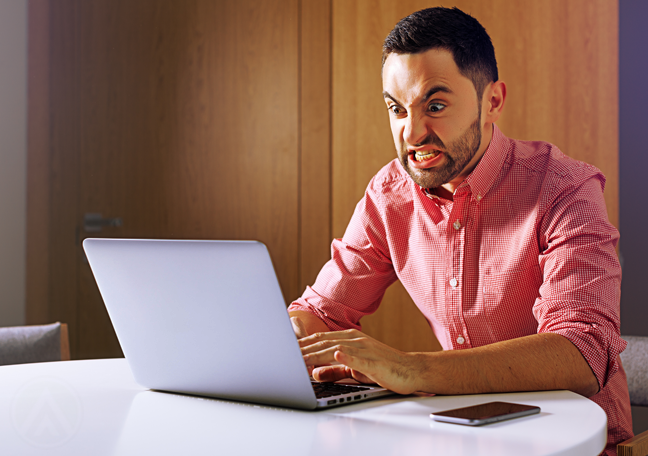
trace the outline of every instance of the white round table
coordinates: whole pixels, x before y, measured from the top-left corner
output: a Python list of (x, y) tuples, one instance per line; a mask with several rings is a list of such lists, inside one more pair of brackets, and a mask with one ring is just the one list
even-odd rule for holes
[[(113, 359), (30, 364), (0, 367), (0, 454), (5, 455), (208, 455), (343, 455), (472, 455), (523, 456), (545, 455), (594, 456), (601, 452), (606, 442), (606, 415), (598, 405), (579, 395), (566, 391), (456, 396), (414, 397), (392, 397), (320, 411), (304, 411), (149, 391), (135, 383), (125, 359)], [(471, 427), (430, 421), (429, 413), (491, 401), (508, 401), (541, 406), (541, 414), (479, 427)]]

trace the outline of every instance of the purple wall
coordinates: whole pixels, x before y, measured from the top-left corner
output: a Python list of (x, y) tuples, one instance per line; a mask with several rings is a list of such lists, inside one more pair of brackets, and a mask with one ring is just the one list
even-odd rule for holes
[(620, 71), (619, 75), (620, 129), (620, 222), (621, 240), (620, 247), (623, 264), (623, 274), (621, 304), (621, 334), (648, 336), (648, 144), (647, 140), (648, 136), (648, 0), (620, 0), (619, 5), (620, 30), (619, 43)]

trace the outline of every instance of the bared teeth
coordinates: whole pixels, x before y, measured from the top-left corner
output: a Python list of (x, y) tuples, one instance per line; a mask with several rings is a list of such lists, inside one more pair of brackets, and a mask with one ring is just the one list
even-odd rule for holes
[(429, 150), (431, 151), (427, 151), (415, 152), (414, 157), (417, 161), (422, 161), (430, 159), (435, 157), (441, 152), (437, 150)]

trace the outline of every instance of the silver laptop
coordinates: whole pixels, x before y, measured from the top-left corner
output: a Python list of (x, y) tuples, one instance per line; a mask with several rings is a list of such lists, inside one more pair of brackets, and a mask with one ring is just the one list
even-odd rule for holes
[(264, 244), (254, 241), (127, 240), (122, 239), (85, 239), (83, 246), (123, 351), (137, 382), (150, 389), (305, 409), (328, 407), (360, 401), (392, 393), (384, 388), (361, 385), (317, 384), (309, 376), (290, 322), (268, 251)]

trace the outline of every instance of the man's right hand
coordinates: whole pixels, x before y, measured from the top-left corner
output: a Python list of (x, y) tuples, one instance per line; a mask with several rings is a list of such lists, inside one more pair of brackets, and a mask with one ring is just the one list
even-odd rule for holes
[(328, 332), (329, 329), (324, 322), (312, 313), (303, 311), (293, 311), (289, 313), (292, 326), (296, 336), (299, 339), (318, 333)]
[[(325, 323), (317, 317), (309, 312), (299, 311), (294, 311), (289, 313), (292, 326), (295, 334), (298, 339), (302, 339), (316, 333), (321, 333), (328, 332), (329, 330)], [(307, 366), (309, 375), (312, 375), (314, 368), (313, 366)]]
[(303, 322), (299, 317), (295, 316), (291, 316), (290, 319), (293, 329), (294, 332), (298, 339), (300, 339), (309, 336), (304, 323)]

